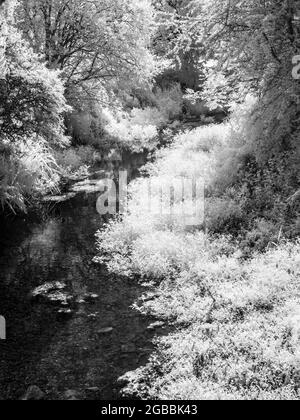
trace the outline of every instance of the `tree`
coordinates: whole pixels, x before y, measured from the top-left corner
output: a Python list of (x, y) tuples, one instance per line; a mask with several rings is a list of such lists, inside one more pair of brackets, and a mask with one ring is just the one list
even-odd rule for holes
[(66, 143), (68, 139), (64, 136), (63, 113), (68, 110), (64, 96), (64, 88), (57, 71), (47, 69), (45, 65), (33, 51), (14, 25), (13, 12), (16, 1), (7, 1), (6, 9), (2, 11), (4, 18), (2, 28), (5, 27), (5, 32), (2, 37), (5, 48), (1, 50), (4, 64), (2, 68), (1, 110), (0, 121), (0, 132), (1, 140), (7, 139), (11, 144), (27, 137), (40, 136), (52, 144), (59, 144)]
[(191, 20), (191, 0), (154, 0), (153, 3), (159, 17), (157, 26), (157, 30), (153, 40), (154, 49), (159, 56), (167, 56), (171, 61), (171, 67), (158, 78), (162, 81), (170, 75), (175, 81), (180, 82), (183, 89), (187, 88), (191, 89), (198, 90), (202, 79), (202, 73), (198, 65), (200, 57), (202, 53), (202, 45), (198, 43), (198, 39), (190, 35), (186, 36), (185, 31), (185, 22)]
[(62, 76), (66, 83), (68, 96), (77, 95), (80, 90), (82, 95), (87, 95), (104, 87), (108, 89), (124, 86), (135, 86), (151, 80), (155, 67), (155, 61), (149, 49), (152, 33), (152, 24), (154, 20), (154, 11), (148, 0), (35, 0), (23, 0), (19, 12), (19, 21), (26, 36), (37, 53), (43, 54), (49, 68), (61, 70)]
[(212, 98), (215, 103), (218, 96), (229, 104), (233, 101), (241, 101), (250, 93), (256, 95), (258, 99), (250, 121), (249, 140), (256, 143), (258, 152), (261, 158), (267, 158), (280, 150), (294, 150), (298, 147), (299, 129), (299, 105), (300, 97), (299, 84), (292, 76), (292, 60), (294, 55), (299, 54), (300, 42), (300, 31), (298, 15), (299, 9), (299, 1), (293, 0), (225, 0), (192, 0), (189, 5), (189, 13), (180, 19), (181, 35), (176, 38), (177, 50), (188, 48), (195, 39), (200, 46), (205, 44), (205, 55), (200, 66), (209, 64), (207, 77), (209, 81), (205, 99)]
[(57, 165), (53, 156), (53, 147), (68, 145), (69, 139), (65, 136), (64, 119), (64, 113), (69, 110), (64, 95), (64, 87), (58, 71), (48, 69), (43, 61), (32, 50), (28, 42), (23, 39), (14, 22), (14, 9), (16, 5), (16, 0), (6, 0), (5, 4), (0, 6), (1, 21), (0, 36), (2, 49), (1, 54), (0, 117), (0, 206), (5, 209), (26, 211), (27, 205), (32, 196), (38, 196), (56, 188), (59, 180)]

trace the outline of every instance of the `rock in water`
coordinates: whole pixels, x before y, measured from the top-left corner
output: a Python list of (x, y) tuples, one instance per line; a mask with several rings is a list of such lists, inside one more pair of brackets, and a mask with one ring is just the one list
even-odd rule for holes
[(73, 390), (67, 390), (64, 394), (64, 399), (67, 400), (80, 400), (80, 395), (77, 391)]
[(69, 309), (63, 308), (65, 309), (60, 309), (58, 312), (58, 318), (63, 320), (72, 317), (73, 313), (74, 312), (70, 309)]
[(61, 282), (48, 282), (50, 283), (46, 283), (34, 289), (34, 290), (31, 294), (31, 298), (35, 298), (40, 296), (44, 296), (51, 292), (56, 291), (62, 290), (66, 288), (66, 284)]
[(39, 387), (34, 385), (29, 387), (26, 393), (22, 399), (23, 400), (42, 400), (45, 398), (45, 394), (44, 393)]
[(146, 328), (149, 330), (154, 330), (156, 329), (165, 327), (165, 322), (161, 321), (156, 321), (158, 322), (155, 322), (151, 324)]
[(98, 336), (99, 335), (102, 335), (109, 334), (113, 332), (113, 328), (111, 327), (107, 327), (109, 328), (104, 328), (97, 331)]
[(65, 307), (69, 306), (73, 301), (74, 297), (69, 294), (65, 291), (66, 287), (67, 287), (65, 283), (59, 282), (50, 282), (38, 287), (32, 292), (30, 296), (32, 300), (38, 303), (42, 303)]
[(83, 298), (85, 302), (90, 303), (95, 303), (99, 297), (99, 295), (92, 293), (86, 293)]

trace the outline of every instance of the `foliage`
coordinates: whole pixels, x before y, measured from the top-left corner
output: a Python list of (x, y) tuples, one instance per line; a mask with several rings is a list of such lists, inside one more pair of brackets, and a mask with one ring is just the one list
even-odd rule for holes
[(175, 84), (166, 89), (157, 88), (154, 94), (154, 102), (159, 111), (165, 119), (165, 121), (171, 120), (180, 116), (182, 112), (183, 101), (183, 97), (181, 88), (179, 84)]
[(0, 119), (1, 186), (0, 200), (3, 208), (8, 206), (12, 209), (26, 210), (26, 206), (32, 196), (36, 196), (56, 188), (58, 181), (58, 170), (50, 147), (66, 146), (70, 140), (64, 135), (63, 113), (69, 110), (64, 97), (64, 87), (57, 72), (49, 70), (32, 51), (27, 42), (23, 40), (14, 23), (13, 13), (15, 2), (7, 2), (4, 14), (5, 31), (2, 35), (5, 40), (5, 73), (2, 79)]
[(96, 106), (91, 109), (86, 108), (81, 110), (82, 111), (75, 110), (70, 114), (68, 115), (66, 123), (69, 132), (72, 139), (72, 145), (88, 145), (93, 146), (96, 148), (100, 148), (105, 146), (105, 132), (104, 128), (106, 123), (106, 119), (103, 110), (99, 107)]
[(161, 121), (161, 117), (159, 114), (157, 109), (149, 108), (144, 109), (146, 110), (134, 109), (129, 113), (128, 113), (121, 110), (112, 112), (108, 109), (103, 110), (106, 118), (105, 132), (113, 139), (119, 143), (121, 147), (127, 148), (135, 152), (139, 152), (145, 149), (150, 150), (156, 148), (158, 137), (158, 132), (156, 124)]
[(155, 69), (155, 61), (148, 48), (152, 33), (152, 23), (154, 19), (154, 12), (148, 0), (139, 1), (135, 0), (128, 1), (118, 0), (113, 2), (106, 0), (80, 1), (76, 0), (31, 0), (22, 2), (22, 6), (19, 10), (20, 21), (24, 32), (36, 51), (42, 54), (51, 68), (61, 69), (71, 95), (73, 94), (90, 97), (93, 91), (97, 92), (103, 86), (109, 89), (117, 86), (121, 88), (138, 85), (150, 80)]
[[(112, 221), (97, 233), (98, 262), (104, 263), (111, 272), (139, 279), (150, 288), (134, 306), (140, 312), (174, 326), (176, 331), (156, 340), (156, 349), (147, 365), (125, 375), (122, 380), (128, 384), (123, 391), (125, 397), (148, 399), (203, 400), (238, 400), (299, 399), (299, 374), (298, 370), (299, 336), (298, 326), (299, 306), (296, 297), (299, 292), (299, 231), (295, 229), (299, 207), (290, 208), (288, 197), (298, 190), (298, 178), (289, 153), (276, 155), (262, 167), (255, 157), (255, 144), (248, 140), (249, 130), (247, 117), (256, 103), (256, 99), (248, 98), (248, 102), (236, 109), (231, 119), (225, 124), (208, 126), (179, 133), (169, 147), (156, 153), (156, 160), (144, 168), (145, 178), (134, 181), (130, 187), (130, 199), (127, 213), (118, 219)], [(175, 218), (158, 187), (179, 176), (204, 178), (206, 187), (206, 215), (204, 225), (189, 226), (182, 217)], [(147, 192), (151, 180), (152, 200), (159, 199), (163, 208), (166, 203), (168, 212), (153, 212), (149, 205)], [(173, 209), (179, 204), (175, 199)], [(295, 239), (288, 242), (287, 237)]]
[(204, 0), (188, 2), (189, 15), (178, 19), (179, 35), (176, 39), (176, 49), (188, 48), (196, 40), (206, 47), (201, 56), (199, 71), (206, 67), (206, 85), (199, 96), (204, 99), (215, 109), (218, 105), (230, 107), (235, 102), (243, 102), (248, 93), (256, 94), (259, 99), (255, 106), (249, 123), (251, 130), (247, 139), (256, 145), (258, 157), (268, 159), (275, 153), (287, 150), (299, 154), (297, 140), (299, 136), (299, 84), (292, 76), (292, 59), (299, 49), (299, 25), (296, 17), (300, 5), (294, 0), (288, 0), (262, 3), (257, 0), (251, 2), (235, 0), (229, 2)]
[[(123, 217), (122, 222), (112, 222), (103, 230), (99, 232), (98, 237), (99, 252), (101, 261), (108, 262), (109, 268), (121, 274), (147, 276), (147, 271), (151, 276), (160, 278), (169, 274), (169, 257), (172, 261), (180, 259), (189, 259), (188, 253), (194, 254), (187, 245), (185, 235), (186, 227), (186, 220), (179, 211), (181, 204), (181, 195), (174, 199), (172, 207), (173, 212), (170, 211), (166, 187), (161, 204), (161, 186), (171, 184), (181, 177), (191, 178), (189, 177), (203, 178), (208, 182), (213, 172), (213, 155), (207, 152), (208, 145), (211, 153), (212, 148), (223, 141), (227, 131), (225, 125), (198, 129), (190, 133), (186, 132), (178, 135), (170, 147), (157, 152), (156, 161), (147, 165), (144, 170), (148, 177), (136, 180), (131, 184), (129, 192), (131, 197), (128, 207), (128, 212)], [(149, 207), (149, 182), (151, 182), (151, 207)], [(195, 253), (199, 252), (203, 244), (200, 240)], [(202, 196), (198, 198), (200, 203), (203, 198)], [(187, 201), (187, 208), (191, 203)], [(161, 212), (157, 209), (161, 206)], [(194, 240), (194, 246), (198, 241)]]
[[(188, 230), (187, 220), (177, 211), (183, 203), (174, 200), (171, 210), (166, 187), (162, 196), (160, 190), (161, 186), (176, 185), (176, 179), (187, 178), (203, 179), (206, 187), (205, 214), (204, 224), (199, 221), (197, 229), (204, 227), (210, 234), (233, 234), (238, 236), (242, 252), (247, 255), (255, 250), (263, 251), (270, 243), (276, 242), (285, 236), (291, 238), (297, 236), (297, 218), (298, 206), (291, 208), (288, 199), (298, 189), (297, 172), (288, 167), (290, 160), (280, 156), (275, 160), (269, 160), (263, 171), (256, 163), (250, 148), (245, 146), (241, 128), (236, 122), (236, 114), (229, 123), (225, 124), (208, 126), (180, 133), (171, 146), (156, 153), (155, 163), (150, 163), (144, 168), (145, 178), (133, 182), (130, 187), (130, 199), (128, 213), (124, 215), (122, 221), (110, 224), (107, 229), (99, 233), (99, 253), (104, 255), (104, 261), (109, 261), (109, 267), (120, 274), (144, 276), (148, 273), (156, 277), (149, 264), (156, 264), (159, 272), (167, 275), (168, 270), (159, 269), (160, 262), (169, 266), (166, 257), (159, 258), (154, 248), (153, 232), (174, 231), (178, 233)], [(160, 238), (157, 242), (168, 245), (168, 240)], [(149, 206), (149, 185), (151, 189), (151, 206)], [(177, 243), (174, 237), (169, 243)], [(244, 120), (239, 121), (243, 128)], [(271, 230), (266, 234), (267, 227)], [(187, 201), (186, 206), (192, 205)], [(147, 252), (150, 259), (148, 264)], [(198, 200), (203, 200), (201, 195)], [(180, 250), (183, 256), (186, 254)]]
[(153, 355), (147, 366), (125, 375), (129, 384), (124, 393), (144, 398), (180, 400), (294, 400), (299, 398), (299, 374), (298, 370), (299, 344), (299, 306), (296, 297), (299, 287), (299, 242), (283, 244), (247, 262), (242, 262), (233, 256), (228, 257), (220, 256), (217, 260), (199, 259), (198, 263), (172, 281), (166, 280), (156, 289), (156, 299), (146, 295), (140, 301), (140, 311), (174, 322), (177, 327), (175, 332), (158, 340), (157, 352)]
[[(49, 68), (60, 70), (66, 86), (66, 98), (75, 110), (69, 117), (67, 126), (75, 145), (87, 144), (105, 148), (109, 142), (115, 144), (115, 138), (119, 138), (119, 131), (124, 131), (124, 140), (133, 143), (151, 143), (154, 131), (152, 127), (141, 128), (139, 124), (132, 123), (132, 129), (121, 125), (109, 129), (111, 136), (105, 136), (102, 111), (108, 109), (110, 114), (114, 114), (123, 98), (138, 90), (151, 91), (154, 78), (166, 64), (164, 59), (156, 57), (151, 48), (151, 43), (155, 28), (156, 14), (150, 0), (118, 0), (113, 2), (109, 0), (41, 0), (20, 1), (18, 12), (19, 26), (35, 51), (44, 57)], [(142, 145), (136, 144), (134, 150), (140, 149)], [(137, 140), (141, 135), (141, 141)]]
[(165, 126), (170, 120), (179, 116), (181, 112), (182, 104), (182, 93), (179, 85), (175, 85), (167, 89), (163, 90), (159, 88), (152, 92), (147, 91), (137, 93), (140, 101), (140, 107), (133, 106), (129, 111), (124, 111), (121, 106), (113, 111), (109, 108), (104, 109), (102, 113), (104, 131), (119, 142), (121, 146), (128, 148), (136, 153), (145, 150), (151, 150), (155, 149), (158, 143), (159, 130)]
[(64, 88), (59, 78), (59, 74), (53, 71), (49, 71), (44, 64), (40, 62), (39, 57), (35, 55), (29, 46), (22, 38), (20, 34), (14, 26), (12, 18), (7, 31), (6, 42), (6, 79), (5, 90), (1, 98), (2, 108), (0, 123), (1, 137), (7, 137), (12, 141), (15, 136), (29, 136), (36, 134), (46, 138), (53, 144), (59, 144), (66, 143), (69, 141), (64, 136), (62, 113), (70, 109), (66, 106), (64, 95)]
[(183, 89), (189, 88), (190, 89), (198, 90), (203, 77), (199, 64), (199, 58), (201, 57), (203, 46), (198, 41), (197, 37), (193, 36), (194, 32), (185, 33), (186, 28), (183, 22), (189, 22), (193, 19), (192, 0), (176, 0), (172, 1), (164, 0), (153, 0), (154, 7), (157, 11), (157, 29), (153, 39), (153, 46), (155, 51), (158, 56), (166, 56), (170, 61), (168, 68), (157, 78), (158, 85), (165, 87), (175, 82), (179, 82)]
[(67, 178), (77, 173), (88, 173), (88, 169), (97, 162), (101, 161), (101, 156), (93, 147), (89, 146), (81, 146), (76, 148), (74, 147), (55, 151), (54, 154), (56, 162), (60, 170), (61, 175), (66, 178)]
[(28, 204), (32, 202), (33, 199), (38, 198), (47, 193), (57, 191), (60, 178), (59, 168), (53, 156), (53, 152), (49, 147), (44, 139), (38, 136), (24, 140), (19, 139), (18, 142), (11, 145), (6, 153), (0, 155), (0, 201), (2, 210), (7, 207), (14, 212), (19, 211), (26, 212)]

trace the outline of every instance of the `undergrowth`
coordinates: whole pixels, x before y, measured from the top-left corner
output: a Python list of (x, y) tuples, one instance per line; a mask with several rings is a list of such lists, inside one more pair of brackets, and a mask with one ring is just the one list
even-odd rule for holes
[[(259, 165), (253, 148), (246, 141), (247, 133), (240, 131), (243, 124), (241, 114), (235, 113), (227, 123), (205, 127), (180, 133), (171, 146), (158, 152), (155, 161), (144, 168), (145, 177), (134, 181), (130, 187), (130, 198), (127, 213), (110, 223), (97, 234), (98, 256), (95, 260), (105, 264), (110, 271), (121, 275), (139, 279), (149, 285), (149, 291), (135, 305), (135, 309), (173, 325), (174, 332), (156, 340), (157, 348), (146, 366), (124, 376), (128, 384), (124, 391), (125, 396), (158, 399), (226, 399), (298, 399), (300, 386), (299, 281), (300, 270), (299, 209), (297, 202), (291, 203), (290, 198), (299, 186), (292, 153), (269, 159), (263, 166)], [(193, 177), (205, 179), (205, 217), (192, 225), (176, 210), (182, 200), (172, 200), (170, 213), (170, 202), (156, 186), (167, 185), (180, 177)], [(152, 190), (151, 203), (159, 204), (163, 211), (157, 212), (149, 204), (149, 181)]]

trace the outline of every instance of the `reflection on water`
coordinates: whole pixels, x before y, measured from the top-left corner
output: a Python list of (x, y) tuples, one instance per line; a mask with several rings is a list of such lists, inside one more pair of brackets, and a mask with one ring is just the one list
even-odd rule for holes
[[(41, 221), (17, 219), (10, 224), (6, 221), (1, 223), (0, 252), (0, 315), (6, 316), (7, 328), (7, 341), (0, 341), (0, 399), (20, 399), (28, 387), (35, 384), (45, 391), (48, 399), (57, 398), (64, 399), (70, 390), (75, 391), (79, 399), (102, 399), (118, 397), (116, 379), (125, 372), (133, 369), (146, 362), (149, 355), (149, 344), (151, 340), (151, 334), (147, 329), (148, 322), (129, 307), (141, 292), (141, 287), (129, 281), (108, 275), (103, 268), (92, 262), (95, 252), (95, 233), (101, 226), (103, 220), (96, 210), (97, 194), (80, 189), (80, 192), (65, 197), (65, 201), (59, 200), (48, 202), (47, 216)], [(31, 294), (34, 289), (48, 282), (60, 282), (66, 284), (66, 292), (74, 298), (70, 307), (71, 316), (63, 316), (56, 304), (52, 305), (45, 301), (32, 301)], [(137, 161), (135, 165), (122, 163), (121, 167), (129, 171), (129, 178), (134, 177), (142, 161)], [(95, 177), (105, 176), (102, 167)], [(94, 300), (85, 299), (89, 294), (94, 294)], [(116, 165), (113, 171), (115, 175), (120, 168)]]

